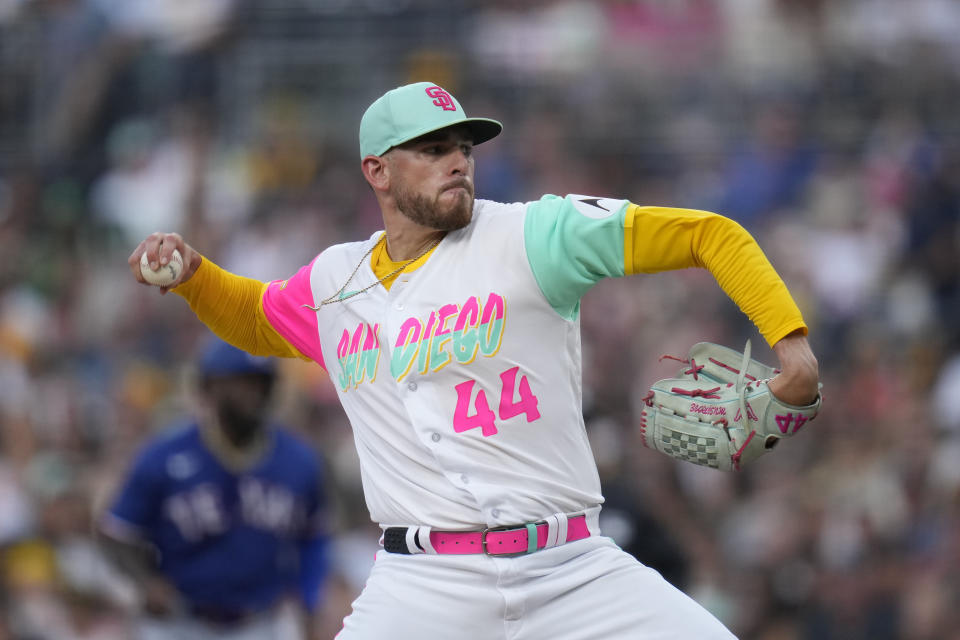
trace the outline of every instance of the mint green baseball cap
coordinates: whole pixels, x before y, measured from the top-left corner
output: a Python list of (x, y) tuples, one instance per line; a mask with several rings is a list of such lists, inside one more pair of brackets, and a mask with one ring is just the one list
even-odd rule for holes
[(379, 156), (393, 147), (428, 133), (459, 124), (465, 124), (472, 134), (474, 144), (479, 144), (495, 137), (502, 131), (502, 124), (495, 120), (484, 118), (468, 118), (459, 103), (451, 94), (434, 83), (422, 82), (403, 86), (390, 90), (371, 104), (362, 117), (359, 132), (361, 158), (371, 155)]

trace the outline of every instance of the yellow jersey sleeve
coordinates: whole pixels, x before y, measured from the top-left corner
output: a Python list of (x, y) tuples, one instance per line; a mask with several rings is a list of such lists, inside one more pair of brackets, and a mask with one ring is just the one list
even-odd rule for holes
[(188, 281), (176, 287), (172, 291), (184, 298), (197, 317), (218, 337), (254, 355), (265, 356), (294, 357), (309, 360), (276, 331), (266, 317), (261, 300), (268, 284), (255, 279), (239, 276), (223, 269), (204, 257), (198, 269)]
[(752, 236), (740, 225), (731, 219), (706, 211), (660, 207), (643, 207), (632, 204), (627, 209), (624, 227), (624, 274), (649, 273), (695, 267), (709, 270), (723, 290), (755, 324), (770, 346), (796, 330), (808, 333), (800, 311), (784, 283)]

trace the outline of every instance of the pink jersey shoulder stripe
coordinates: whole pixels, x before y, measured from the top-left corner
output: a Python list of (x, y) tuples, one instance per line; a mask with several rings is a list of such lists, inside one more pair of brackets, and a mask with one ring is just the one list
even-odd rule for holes
[(321, 349), (316, 312), (311, 308), (314, 304), (310, 279), (314, 261), (304, 266), (287, 280), (277, 280), (269, 283), (263, 293), (262, 304), (265, 316), (273, 328), (303, 354), (316, 362), (326, 369)]

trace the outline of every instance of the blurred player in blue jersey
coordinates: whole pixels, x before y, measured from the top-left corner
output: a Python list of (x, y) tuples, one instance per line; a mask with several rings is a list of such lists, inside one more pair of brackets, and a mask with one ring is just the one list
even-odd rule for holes
[[(327, 570), (321, 462), (309, 446), (267, 420), (267, 410), (276, 375), (272, 360), (254, 357), (216, 339), (203, 351), (199, 365), (200, 406), (196, 419), (166, 432), (147, 443), (132, 466), (112, 506), (99, 522), (105, 547), (142, 590), (144, 615), (139, 631), (141, 640), (165, 639), (194, 640), (225, 637), (231, 640), (311, 638), (317, 634), (320, 593)], [(303, 625), (291, 620), (289, 603), (294, 595), (305, 613)]]

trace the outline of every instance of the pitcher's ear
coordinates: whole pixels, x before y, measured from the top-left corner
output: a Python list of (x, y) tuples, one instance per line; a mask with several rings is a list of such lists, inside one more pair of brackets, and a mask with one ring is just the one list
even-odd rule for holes
[(368, 155), (361, 161), (361, 168), (365, 178), (372, 188), (376, 191), (381, 191), (386, 189), (389, 185), (389, 164), (383, 156)]

